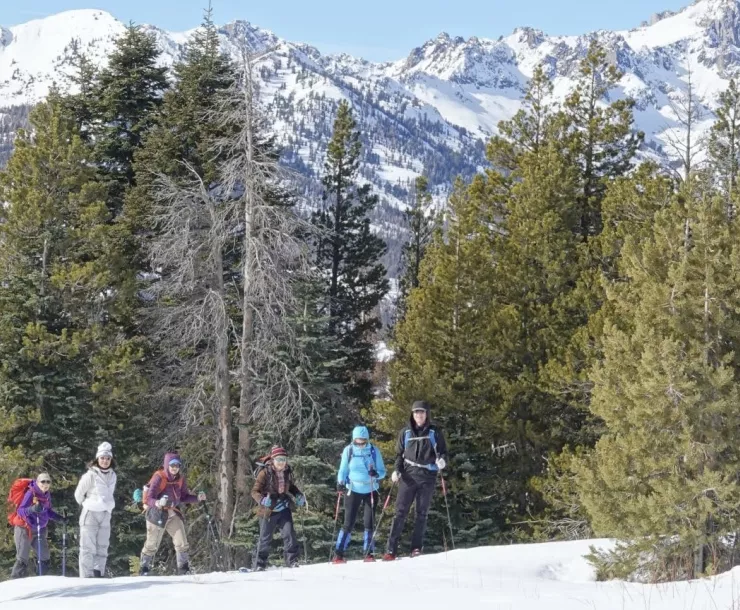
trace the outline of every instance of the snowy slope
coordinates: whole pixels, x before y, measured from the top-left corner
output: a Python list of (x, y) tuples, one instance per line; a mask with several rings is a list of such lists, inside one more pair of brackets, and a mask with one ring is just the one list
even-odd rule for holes
[(103, 581), (55, 577), (31, 578), (0, 583), (0, 603), (14, 610), (127, 610), (159, 606), (186, 609), (215, 608), (299, 608), (303, 610), (325, 610), (353, 607), (381, 608), (385, 610), (407, 610), (411, 608), (518, 610), (572, 610), (579, 609), (618, 610), (711, 610), (736, 608), (739, 594), (740, 569), (706, 580), (655, 585), (614, 582), (595, 583), (592, 569), (582, 557), (592, 543), (603, 545), (607, 541), (579, 541), (574, 542), (477, 548), (389, 563), (368, 564), (353, 562), (343, 566), (322, 565), (306, 566), (296, 570), (277, 570), (256, 574), (214, 574), (184, 577), (119, 578)]
[[(381, 196), (381, 206), (374, 221), (396, 254), (393, 243), (401, 237), (401, 214), (415, 177), (426, 167), (440, 203), (456, 174), (470, 175), (485, 164), (485, 141), (496, 132), (498, 121), (509, 118), (520, 108), (522, 95), (536, 65), (543, 63), (554, 81), (556, 101), (563, 99), (575, 82), (579, 62), (595, 36), (625, 74), (609, 98), (631, 95), (637, 102), (636, 123), (646, 133), (647, 145), (642, 154), (670, 159), (676, 156), (667, 144), (667, 134), (680, 129), (671, 105), (684, 92), (690, 72), (705, 115), (699, 131), (709, 129), (718, 95), (740, 71), (740, 0), (698, 0), (680, 12), (655, 14), (647, 23), (628, 31), (598, 31), (576, 36), (551, 36), (531, 28), (521, 28), (496, 40), (474, 37), (467, 39), (442, 34), (411, 51), (408, 56), (395, 62), (375, 63), (346, 55), (324, 55), (309, 45), (285, 40), (246, 21), (236, 21), (219, 28), (224, 50), (238, 58), (242, 47), (268, 52), (258, 64), (265, 108), (284, 149), (284, 164), (296, 171), (306, 197), (318, 195), (317, 176), (321, 171), (334, 115), (339, 100), (350, 99), (363, 134), (365, 146), (362, 175)], [(98, 10), (77, 10), (0, 30), (0, 107), (33, 103), (43, 98), (53, 83), (67, 88), (75, 47), (101, 63), (125, 26), (108, 13)], [(172, 33), (153, 26), (143, 26), (154, 34), (163, 52), (162, 62), (168, 66), (179, 58), (191, 32)]]

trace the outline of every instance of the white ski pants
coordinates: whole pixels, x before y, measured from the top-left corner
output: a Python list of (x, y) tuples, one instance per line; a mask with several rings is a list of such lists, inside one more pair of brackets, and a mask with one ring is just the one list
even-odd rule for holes
[(99, 571), (101, 575), (105, 575), (111, 529), (111, 513), (106, 511), (91, 511), (83, 509), (80, 519), (80, 542), (79, 565), (79, 575), (83, 578), (93, 578), (95, 569)]

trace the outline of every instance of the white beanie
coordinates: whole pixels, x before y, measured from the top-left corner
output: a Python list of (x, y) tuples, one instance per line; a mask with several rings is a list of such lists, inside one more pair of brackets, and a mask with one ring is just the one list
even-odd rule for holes
[(95, 458), (97, 459), (101, 457), (113, 457), (112, 448), (111, 444), (107, 442), (102, 442), (98, 447), (97, 452)]

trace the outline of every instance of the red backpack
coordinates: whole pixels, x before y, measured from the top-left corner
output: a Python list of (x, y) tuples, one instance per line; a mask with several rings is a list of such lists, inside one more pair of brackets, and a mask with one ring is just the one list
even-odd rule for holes
[(7, 501), (12, 508), (9, 512), (8, 517), (8, 521), (11, 526), (15, 526), (28, 527), (27, 523), (18, 515), (17, 510), (25, 495), (34, 479), (26, 478), (18, 478), (11, 485)]

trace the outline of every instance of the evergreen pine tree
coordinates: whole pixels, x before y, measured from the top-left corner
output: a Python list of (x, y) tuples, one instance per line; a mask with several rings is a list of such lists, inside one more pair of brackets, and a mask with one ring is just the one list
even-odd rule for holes
[(603, 341), (604, 359), (593, 367), (593, 412), (604, 421), (605, 432), (590, 455), (581, 460), (576, 470), (579, 493), (597, 534), (617, 537), (624, 541), (610, 559), (619, 574), (639, 571), (656, 580), (689, 578), (728, 567), (727, 533), (737, 531), (736, 506), (740, 498), (736, 475), (740, 458), (733, 434), (738, 425), (738, 343), (740, 336), (736, 285), (738, 258), (736, 226), (727, 221), (724, 199), (709, 193), (696, 197), (697, 188), (687, 185), (668, 207), (657, 201), (650, 237), (626, 236), (619, 267), (627, 283), (613, 285), (607, 294), (616, 303), (606, 323)]
[[(72, 509), (70, 490), (103, 439), (113, 443), (118, 458), (135, 478), (140, 472), (140, 456), (148, 442), (146, 422), (137, 408), (147, 388), (139, 370), (143, 354), (141, 340), (125, 336), (117, 320), (125, 317), (129, 306), (125, 290), (120, 290), (125, 264), (119, 246), (126, 228), (112, 224), (105, 201), (106, 189), (98, 182), (90, 148), (84, 144), (75, 123), (57, 94), (53, 94), (32, 112), (30, 131), (19, 136), (14, 154), (0, 180), (3, 200), (8, 202), (0, 228), (0, 317), (0, 392), (4, 426), (1, 443), (7, 456), (25, 457), (27, 468), (43, 464), (59, 483), (59, 490), (66, 493), (58, 505)], [(120, 571), (132, 549), (125, 542), (115, 545), (109, 566)], [(128, 529), (131, 521), (117, 511), (117, 528)], [(130, 480), (123, 476), (121, 494)]]
[(95, 103), (93, 108), (96, 152), (109, 187), (109, 204), (115, 215), (121, 212), (125, 189), (134, 183), (134, 157), (137, 150), (142, 146), (144, 138), (155, 122), (156, 112), (162, 101), (162, 96), (168, 85), (166, 68), (157, 66), (160, 52), (152, 35), (131, 24), (116, 42), (106, 67), (100, 71), (92, 91)]
[(399, 284), (399, 296), (396, 304), (397, 312), (397, 318), (402, 318), (406, 301), (411, 290), (419, 286), (419, 275), (422, 260), (438, 223), (435, 213), (431, 210), (432, 200), (428, 180), (425, 176), (419, 176), (415, 181), (412, 205), (404, 213), (409, 232), (409, 239), (402, 249), (402, 261), (403, 269)]
[(737, 197), (737, 181), (740, 168), (740, 93), (735, 79), (731, 79), (728, 88), (719, 95), (719, 105), (715, 112), (717, 118), (711, 129), (708, 146), (708, 160), (710, 164), (711, 171), (715, 176), (725, 196), (728, 216), (732, 218), (735, 213), (735, 201)]
[(328, 313), (328, 331), (331, 336), (336, 337), (346, 363), (344, 372), (340, 381), (345, 385), (346, 395), (358, 405), (369, 405), (371, 394), (370, 374), (373, 367), (374, 353), (372, 343), (373, 335), (380, 327), (380, 322), (374, 310), (388, 290), (388, 282), (380, 259), (385, 251), (384, 241), (372, 233), (369, 216), (377, 203), (377, 196), (371, 194), (370, 184), (358, 185), (362, 145), (349, 104), (344, 100), (339, 105), (332, 138), (328, 146), (323, 180), (324, 201), (320, 210), (313, 215), (313, 222), (320, 232), (315, 245), (316, 265), (326, 279), (324, 312)]

